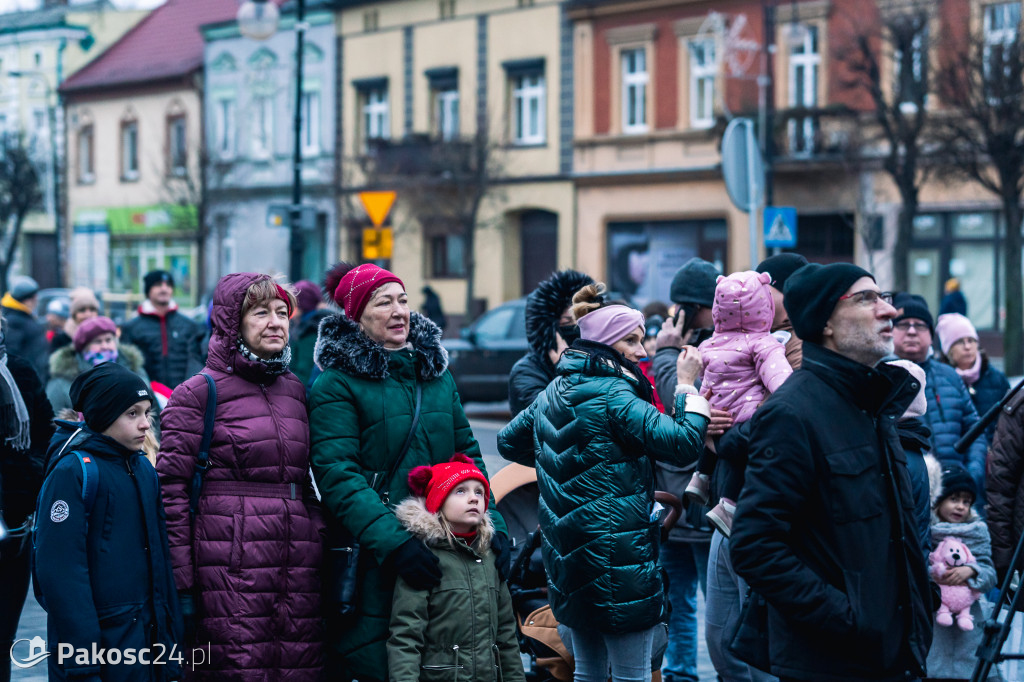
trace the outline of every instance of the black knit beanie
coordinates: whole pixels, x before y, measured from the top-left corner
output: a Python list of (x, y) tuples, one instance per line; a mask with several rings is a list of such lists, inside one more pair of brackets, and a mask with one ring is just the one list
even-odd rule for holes
[(934, 334), (934, 320), (928, 308), (928, 304), (922, 296), (905, 292), (901, 292), (894, 297), (893, 306), (897, 309), (898, 314), (894, 321), (896, 323), (904, 319), (917, 319), (926, 323), (931, 333)]
[(675, 274), (670, 286), (670, 300), (676, 304), (693, 303), (708, 308), (713, 307), (717, 278), (720, 274), (712, 263), (697, 257), (693, 257), (682, 266)]
[(115, 362), (105, 362), (79, 375), (73, 382), (70, 389), (70, 395), (73, 409), (84, 414), (86, 424), (95, 432), (102, 433), (112, 424), (130, 407), (141, 400), (150, 400), (152, 405), (156, 403), (146, 384), (139, 376)]
[(757, 273), (769, 273), (772, 278), (770, 285), (778, 291), (784, 291), (785, 283), (793, 273), (808, 263), (805, 257), (796, 253), (783, 253), (766, 258), (756, 268)]
[(977, 490), (972, 476), (963, 466), (957, 463), (948, 463), (943, 465), (942, 474), (942, 481), (941, 490), (935, 504), (937, 506), (946, 498), (958, 492), (968, 492), (975, 501), (977, 498)]
[(796, 335), (805, 342), (820, 344), (822, 340), (822, 333), (839, 300), (858, 279), (868, 277), (875, 280), (872, 274), (855, 265), (846, 263), (836, 263), (825, 265), (812, 263), (802, 267), (788, 277), (784, 290), (783, 304), (788, 314)]
[(170, 272), (163, 270), (154, 270), (147, 273), (144, 277), (144, 293), (147, 297), (151, 288), (162, 282), (167, 282), (173, 289), (175, 285), (173, 277)]

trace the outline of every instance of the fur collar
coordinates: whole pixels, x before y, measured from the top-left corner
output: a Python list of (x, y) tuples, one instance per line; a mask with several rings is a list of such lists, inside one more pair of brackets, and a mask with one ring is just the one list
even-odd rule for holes
[[(427, 511), (424, 498), (409, 497), (395, 508), (395, 513), (398, 519), (411, 534), (420, 539), (429, 546), (436, 547), (449, 546), (448, 539), (437, 516)], [(485, 513), (473, 546), (476, 551), (482, 553), (490, 549), (491, 543), (495, 530), (489, 515)]]
[[(369, 338), (357, 325), (340, 312), (326, 317), (321, 321), (314, 353), (314, 361), (323, 369), (337, 369), (360, 378), (382, 380), (388, 377), (391, 352)], [(448, 353), (441, 343), (441, 330), (436, 324), (418, 313), (412, 312), (410, 318), (410, 330), (408, 340), (417, 356), (420, 379), (427, 381), (443, 376), (448, 366)]]
[(525, 314), (526, 320), (526, 333), (531, 352), (547, 362), (551, 362), (547, 357), (548, 351), (556, 348), (555, 334), (558, 328), (558, 322), (566, 308), (570, 306), (574, 295), (583, 287), (594, 283), (593, 278), (583, 273), (568, 269), (553, 273), (551, 277), (541, 282), (527, 298)]
[[(52, 353), (49, 359), (50, 376), (73, 381), (78, 375), (90, 368), (72, 346), (65, 346)], [(119, 342), (117, 364), (120, 364), (133, 372), (137, 372), (143, 367), (144, 359), (140, 350), (135, 345)]]

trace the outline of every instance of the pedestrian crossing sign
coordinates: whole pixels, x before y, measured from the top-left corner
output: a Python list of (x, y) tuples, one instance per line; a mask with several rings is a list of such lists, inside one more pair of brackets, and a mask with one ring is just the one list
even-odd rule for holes
[(794, 248), (797, 244), (797, 213), (794, 207), (766, 207), (763, 212), (763, 224), (765, 248)]

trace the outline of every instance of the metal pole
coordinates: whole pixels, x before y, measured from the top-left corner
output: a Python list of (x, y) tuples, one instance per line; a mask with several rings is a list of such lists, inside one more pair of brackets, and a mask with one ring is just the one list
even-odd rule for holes
[(758, 178), (755, 166), (756, 143), (752, 123), (747, 119), (745, 127), (748, 153), (748, 183), (749, 209), (748, 213), (749, 223), (750, 255), (750, 269), (753, 270), (759, 262), (758, 256), (759, 252), (758, 245), (758, 215), (760, 204), (760, 184), (764, 178)]
[(303, 72), (303, 63), (305, 20), (305, 0), (297, 0), (295, 29), (296, 33), (296, 72), (295, 107), (293, 125), (294, 133), (292, 204), (290, 214), (290, 259), (289, 276), (293, 283), (302, 279), (302, 264), (304, 247), (301, 225), (302, 180), (301, 176), (302, 162), (301, 142), (302, 122)]

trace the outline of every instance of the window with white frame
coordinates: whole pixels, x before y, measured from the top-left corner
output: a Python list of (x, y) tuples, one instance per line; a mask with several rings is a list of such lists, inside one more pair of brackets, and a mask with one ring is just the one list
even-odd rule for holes
[(1017, 42), (1021, 18), (1021, 2), (1005, 2), (985, 6), (983, 24), (984, 60), (985, 76), (989, 76), (994, 65), (999, 65), (1008, 77), (1010, 74), (1010, 65), (1005, 63), (1004, 51)]
[(434, 91), (436, 132), (444, 140), (451, 140), (457, 138), (459, 134), (459, 93), (457, 88), (448, 88)]
[(186, 119), (182, 114), (168, 118), (168, 141), (169, 145), (168, 164), (169, 174), (175, 176), (184, 176), (187, 172), (187, 138)]
[(321, 101), (320, 92), (316, 90), (311, 90), (303, 93), (301, 110), (302, 122), (301, 146), (303, 155), (318, 155), (320, 151), (321, 125)]
[(512, 122), (512, 143), (520, 145), (535, 145), (544, 144), (546, 140), (546, 104), (545, 77), (541, 70), (516, 74), (512, 76), (511, 116)]
[(137, 121), (126, 121), (121, 124), (121, 157), (122, 181), (133, 181), (139, 179), (139, 148), (138, 125)]
[(41, 139), (45, 139), (47, 131), (47, 122), (46, 111), (41, 108), (34, 108), (32, 111), (32, 128), (33, 134)]
[(621, 53), (622, 77), (622, 130), (626, 133), (639, 133), (647, 131), (647, 92), (649, 80), (649, 75), (647, 67), (646, 52), (645, 48), (623, 49)]
[(230, 98), (220, 98), (215, 101), (214, 117), (215, 149), (217, 156), (222, 159), (231, 159), (235, 153), (236, 128), (235, 111), (235, 100)]
[(93, 127), (91, 124), (81, 127), (78, 132), (77, 151), (78, 183), (85, 184), (94, 182), (94, 138)]
[(269, 158), (273, 152), (273, 98), (267, 96), (255, 97), (253, 103), (252, 136), (252, 157), (257, 158)]
[(711, 127), (714, 123), (715, 84), (717, 73), (716, 44), (714, 39), (702, 39), (689, 41), (690, 71), (690, 125), (695, 128), (702, 128)]
[(388, 92), (386, 86), (368, 88), (362, 91), (362, 113), (363, 125), (362, 129), (364, 141), (375, 139), (386, 139), (390, 137), (389, 111)]
[(903, 34), (894, 36), (895, 97), (904, 110), (912, 111), (920, 103), (924, 104), (927, 94), (927, 85), (926, 80), (927, 66), (928, 26), (926, 17), (922, 17), (919, 23), (911, 22)]
[[(788, 96), (789, 106), (796, 109), (815, 109), (818, 104), (818, 88), (821, 57), (819, 52), (818, 27), (814, 25), (806, 25), (801, 33), (803, 40), (791, 47), (788, 69)], [(789, 119), (789, 152), (795, 155), (808, 155), (814, 151), (815, 129), (814, 116), (799, 116)]]

